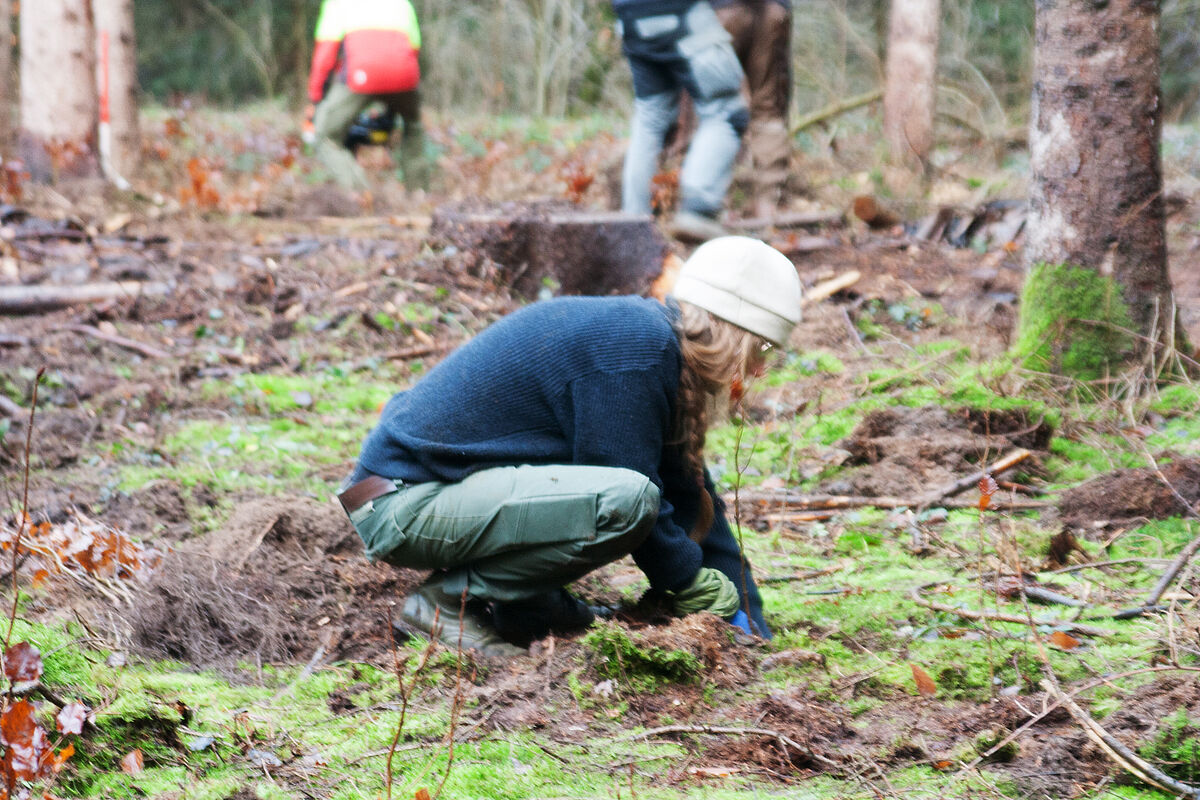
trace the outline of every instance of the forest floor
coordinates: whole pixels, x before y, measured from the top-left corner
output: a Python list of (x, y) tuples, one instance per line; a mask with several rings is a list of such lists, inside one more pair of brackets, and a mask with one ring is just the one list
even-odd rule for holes
[[(894, 226), (873, 231), (848, 212), (854, 195), (879, 195), (883, 172), (855, 169), (846, 149), (802, 153), (790, 211), (845, 210), (845, 221), (816, 228), (752, 230), (791, 255), (807, 290), (856, 270), (857, 281), (805, 309), (805, 320), (737, 420), (712, 432), (709, 451), (763, 588), (774, 640), (745, 639), (706, 614), (674, 621), (639, 603), (645, 580), (627, 559), (585, 578), (575, 591), (619, 610), (581, 636), (536, 642), (527, 657), (497, 663), (393, 638), (387, 618), (423, 573), (370, 563), (333, 495), (383, 402), (484, 326), (528, 301), (506, 284), (507, 266), (429, 234), (426, 216), (450, 202), (523, 203), (572, 195), (583, 209), (609, 209), (621, 141), (602, 125), (431, 126), (443, 169), (433, 192), (408, 195), (380, 169), (380, 190), (369, 200), (329, 188), (294, 140), (261, 124), (164, 113), (146, 150), (157, 159), (136, 194), (89, 183), (27, 188), (4, 207), (0, 288), (140, 281), (136, 295), (0, 317), (0, 497), (7, 551), (25, 509), (39, 523), (6, 579), (21, 587), (16, 633), (42, 649), (48, 695), (81, 699), (96, 711), (63, 772), (45, 785), (60, 796), (196, 798), (418, 796), (421, 788), (450, 797), (976, 797), (1157, 796), (1081, 720), (1080, 713), (1170, 777), (1200, 785), (1200, 577), (1188, 563), (1152, 612), (1116, 620), (1114, 613), (1139, 605), (1200, 526), (1182, 504), (1200, 501), (1200, 393), (1183, 377), (1124, 403), (1034, 374), (1006, 361), (1023, 276), (1016, 228), (982, 227), (962, 248)], [(982, 200), (1021, 198), (1020, 168), (957, 166), (921, 201), (890, 200), (914, 224), (946, 206), (959, 227), (977, 219)], [(1171, 269), (1182, 325), (1200, 342), (1200, 207), (1171, 204)], [(1009, 453), (1029, 450), (981, 511), (978, 487), (946, 487)], [(1190, 198), (1190, 162), (1168, 166)], [(834, 509), (804, 499), (852, 497)], [(38, 369), (36, 414), (28, 412)]]

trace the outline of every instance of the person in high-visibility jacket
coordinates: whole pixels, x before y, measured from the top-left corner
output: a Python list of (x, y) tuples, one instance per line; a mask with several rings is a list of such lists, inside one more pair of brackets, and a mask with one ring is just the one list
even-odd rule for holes
[(405, 184), (411, 188), (427, 188), (430, 170), (420, 118), (418, 54), (422, 43), (417, 17), (409, 0), (323, 0), (316, 27), (314, 48), (308, 84), (309, 105), (306, 133), (318, 157), (344, 187), (360, 190), (370, 189), (364, 170), (344, 143), (348, 131), (363, 110), (375, 102), (384, 104), (386, 114), (399, 116), (402, 121), (400, 157)]

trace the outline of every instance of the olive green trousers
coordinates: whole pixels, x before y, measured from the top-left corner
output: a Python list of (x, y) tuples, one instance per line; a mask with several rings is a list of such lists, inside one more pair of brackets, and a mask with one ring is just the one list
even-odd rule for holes
[(389, 113), (399, 115), (402, 122), (400, 150), (401, 164), (405, 183), (411, 188), (428, 188), (431, 166), (425, 152), (425, 138), (420, 119), (419, 95), (417, 90), (386, 95), (370, 95), (353, 93), (344, 83), (335, 80), (329, 87), (325, 96), (315, 109), (313, 123), (315, 137), (314, 152), (342, 187), (354, 190), (369, 190), (370, 185), (365, 172), (358, 163), (354, 154), (343, 145), (343, 139), (360, 112), (376, 101), (383, 103)]
[(403, 486), (356, 509), (349, 517), (365, 545), (368, 557), (404, 567), (435, 570), (446, 594), (506, 602), (529, 598), (557, 589), (631, 552), (646, 538), (655, 523), (659, 506), (659, 489), (644, 475), (627, 469), (571, 465), (498, 467), (481, 471), (457, 483), (425, 483)]

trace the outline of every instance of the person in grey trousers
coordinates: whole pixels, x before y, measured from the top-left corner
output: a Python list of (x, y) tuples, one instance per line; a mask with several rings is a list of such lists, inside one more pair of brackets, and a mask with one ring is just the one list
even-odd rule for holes
[(681, 92), (687, 91), (693, 100), (699, 123), (681, 167), (679, 208), (670, 224), (671, 233), (681, 239), (704, 241), (726, 234), (718, 221), (732, 177), (732, 168), (749, 121), (749, 112), (740, 91), (744, 75), (729, 35), (707, 0), (612, 0), (623, 40), (623, 51), (631, 67), (635, 97), (630, 136), (622, 177), (622, 211), (637, 214), (651, 214), (652, 181), (669, 131), (677, 117)]

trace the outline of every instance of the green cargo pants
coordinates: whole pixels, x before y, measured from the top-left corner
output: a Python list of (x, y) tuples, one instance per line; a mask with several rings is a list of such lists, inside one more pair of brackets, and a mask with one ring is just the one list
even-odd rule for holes
[(410, 188), (428, 188), (431, 166), (425, 152), (425, 136), (420, 120), (418, 90), (386, 95), (370, 95), (353, 93), (344, 83), (334, 81), (314, 111), (313, 125), (315, 138), (314, 152), (341, 186), (354, 190), (368, 190), (370, 186), (365, 172), (354, 156), (342, 143), (348, 130), (359, 114), (373, 102), (382, 102), (390, 113), (400, 116), (402, 123), (400, 154), (405, 184)]
[(572, 465), (498, 467), (476, 473), (458, 483), (424, 483), (408, 486), (368, 502), (349, 516), (365, 545), (368, 557), (403, 567), (440, 570), (443, 591), (454, 597), (465, 591), (473, 598), (506, 602), (529, 598), (555, 590), (631, 552), (646, 538), (655, 523), (659, 506), (659, 489), (643, 475), (627, 469)]

